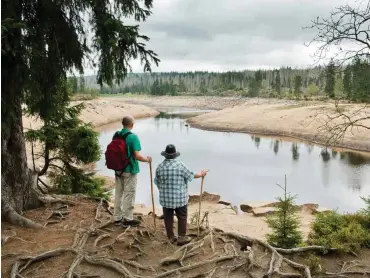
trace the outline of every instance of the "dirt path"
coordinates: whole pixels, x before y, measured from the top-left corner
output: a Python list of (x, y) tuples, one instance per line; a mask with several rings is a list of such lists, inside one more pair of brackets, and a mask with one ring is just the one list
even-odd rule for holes
[[(1, 277), (93, 277), (97, 278), (104, 277), (150, 277), (159, 278), (163, 277), (176, 278), (180, 276), (184, 278), (197, 277), (246, 277), (247, 273), (251, 277), (263, 277), (270, 269), (276, 273), (271, 277), (281, 277), (279, 271), (296, 275), (288, 277), (308, 277), (303, 274), (304, 266), (308, 264), (303, 255), (283, 256), (303, 265), (299, 267), (286, 260), (280, 261), (280, 255), (276, 253), (273, 257), (271, 248), (264, 243), (249, 237), (243, 237), (203, 226), (198, 238), (196, 226), (189, 225), (188, 233), (193, 239), (191, 243), (185, 247), (179, 247), (172, 244), (166, 239), (163, 220), (157, 219), (157, 229), (154, 230), (152, 216), (136, 215), (143, 220), (141, 227), (128, 229), (115, 226), (109, 222), (110, 215), (102, 206), (96, 214), (99, 202), (81, 197), (75, 197), (68, 206), (55, 205), (25, 212), (25, 216), (42, 224), (48, 223), (45, 228), (35, 230), (12, 226), (6, 223), (2, 223), (2, 258)], [(330, 253), (321, 259), (320, 263), (324, 272), (340, 272), (344, 261), (351, 261), (355, 259), (357, 264), (365, 266), (370, 266), (368, 250), (362, 250), (357, 258)], [(350, 271), (367, 271), (368, 267), (353, 266)], [(61, 219), (58, 213), (51, 217), (53, 211), (62, 212), (66, 216)], [(350, 274), (345, 277), (363, 277), (365, 276)], [(6, 240), (5, 236), (13, 236)], [(339, 277), (332, 274), (330, 277)]]

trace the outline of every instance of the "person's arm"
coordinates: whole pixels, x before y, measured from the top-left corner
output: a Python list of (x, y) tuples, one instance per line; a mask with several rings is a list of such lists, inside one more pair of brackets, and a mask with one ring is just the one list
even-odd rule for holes
[(198, 179), (197, 178), (205, 177), (206, 176), (208, 171), (204, 170), (200, 171), (202, 172), (196, 173), (194, 174), (194, 178)]
[(128, 136), (130, 136), (131, 142), (130, 141), (133, 151), (133, 155), (135, 159), (141, 162), (146, 162), (148, 163), (152, 161), (152, 158), (149, 156), (145, 157), (140, 154), (141, 148), (141, 146), (139, 138), (134, 134), (130, 135)]
[(158, 168), (156, 170), (156, 174), (154, 179), (154, 183), (157, 187), (159, 190), (160, 186), (160, 177), (159, 172), (160, 172)]
[(148, 163), (152, 161), (152, 158), (149, 156), (145, 157), (141, 155), (139, 151), (134, 151), (134, 155), (135, 159), (142, 162), (146, 162)]

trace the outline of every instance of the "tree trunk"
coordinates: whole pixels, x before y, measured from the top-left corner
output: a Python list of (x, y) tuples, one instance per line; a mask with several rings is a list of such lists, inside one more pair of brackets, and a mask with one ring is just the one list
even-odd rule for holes
[[(35, 198), (35, 194), (33, 190), (34, 173), (28, 168), (24, 137), (23, 132), (21, 104), (19, 99), (10, 98), (2, 93), (2, 104), (7, 106), (6, 111), (8, 115), (8, 119), (11, 118), (11, 121), (2, 122), (1, 151), (1, 210), (2, 218), (10, 223), (25, 226), (31, 226), (35, 227), (39, 225), (21, 216), (31, 200)], [(13, 115), (9, 115), (10, 111)]]
[[(22, 56), (21, 35), (21, 28), (10, 28), (6, 31), (2, 32), (2, 54), (1, 65), (2, 69), (1, 73), (2, 77), (1, 96), (1, 127), (2, 131), (1, 138), (1, 213), (3, 220), (7, 220), (11, 223), (23, 226), (40, 227), (41, 225), (35, 223), (21, 216), (24, 209), (26, 209), (33, 193), (32, 182), (35, 176), (31, 172), (28, 167), (26, 154), (25, 141), (23, 132), (21, 99), (24, 87), (27, 81), (27, 66)], [(21, 2), (16, 1), (2, 1), (2, 19), (11, 18), (17, 22), (21, 22)]]

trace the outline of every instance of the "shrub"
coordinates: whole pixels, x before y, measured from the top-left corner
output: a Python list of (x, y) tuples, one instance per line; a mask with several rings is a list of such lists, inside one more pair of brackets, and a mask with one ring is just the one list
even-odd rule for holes
[(94, 197), (99, 197), (106, 198), (108, 197), (106, 193), (103, 188), (104, 184), (104, 179), (96, 177), (91, 173), (85, 174), (82, 169), (74, 168), (72, 169), (68, 169), (68, 171), (62, 172), (54, 172), (50, 174), (51, 180), (56, 187), (59, 194), (71, 194), (80, 193), (88, 195)]
[(336, 248), (344, 252), (355, 251), (364, 246), (370, 247), (370, 234), (368, 228), (367, 228), (369, 224), (368, 219), (365, 215), (359, 213), (342, 215), (336, 212), (327, 212), (318, 214), (317, 217), (312, 226), (312, 230), (309, 235), (308, 242), (315, 245), (321, 245), (330, 248)]
[(308, 266), (311, 272), (311, 274), (317, 274), (321, 271), (320, 258), (312, 254), (310, 254), (306, 259), (307, 266)]

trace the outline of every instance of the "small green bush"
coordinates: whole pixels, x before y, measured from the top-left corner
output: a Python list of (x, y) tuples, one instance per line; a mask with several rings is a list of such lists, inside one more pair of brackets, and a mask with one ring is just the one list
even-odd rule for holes
[(311, 274), (318, 274), (321, 270), (320, 258), (319, 257), (314, 255), (315, 254), (310, 254), (306, 259), (307, 266), (308, 266), (311, 272)]
[(50, 175), (52, 183), (55, 185), (59, 194), (71, 194), (80, 193), (88, 195), (94, 197), (99, 197), (106, 198), (108, 197), (106, 193), (103, 188), (104, 184), (104, 179), (96, 177), (89, 173), (88, 174), (84, 173), (81, 169), (74, 168), (73, 170), (69, 169), (65, 172), (61, 173), (54, 172)]
[(359, 213), (342, 215), (336, 212), (327, 212), (318, 214), (316, 219), (313, 224), (311, 233), (309, 234), (308, 243), (315, 245), (321, 245), (330, 248), (336, 248), (344, 252), (356, 251), (363, 247), (370, 247), (370, 230), (368, 229), (370, 222), (366, 215)]
[(299, 230), (300, 223), (299, 218), (297, 214), (297, 209), (295, 203), (295, 196), (291, 196), (287, 194), (286, 181), (285, 182), (285, 186), (283, 187), (279, 185), (284, 191), (283, 197), (278, 197), (277, 199), (279, 202), (277, 206), (277, 212), (267, 218), (266, 221), (269, 227), (273, 231), (267, 235), (267, 240), (271, 245), (275, 247), (288, 248), (292, 248), (297, 246), (302, 243), (302, 234)]

